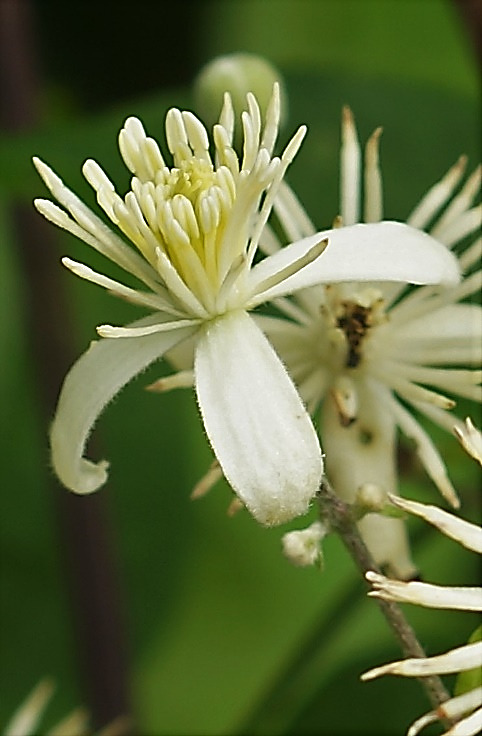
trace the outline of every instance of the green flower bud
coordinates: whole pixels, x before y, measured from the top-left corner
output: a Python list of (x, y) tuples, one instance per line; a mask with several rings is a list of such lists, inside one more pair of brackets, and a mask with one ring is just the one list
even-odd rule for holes
[(223, 102), (224, 92), (230, 92), (236, 117), (239, 122), (241, 114), (246, 108), (246, 93), (251, 92), (256, 96), (263, 116), (264, 116), (273, 91), (273, 83), (278, 82), (280, 86), (281, 100), (281, 126), (285, 123), (287, 116), (287, 97), (281, 73), (271, 63), (259, 56), (247, 53), (236, 53), (218, 57), (213, 60), (203, 67), (194, 81), (194, 92), (196, 111), (205, 121), (209, 127), (217, 122)]

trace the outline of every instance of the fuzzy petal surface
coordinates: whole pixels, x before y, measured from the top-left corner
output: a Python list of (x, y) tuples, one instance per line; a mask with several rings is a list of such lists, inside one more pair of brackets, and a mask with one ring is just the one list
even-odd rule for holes
[(195, 381), (199, 405), (209, 439), (227, 480), (254, 517), (261, 523), (267, 525), (281, 524), (307, 511), (310, 501), (318, 490), (322, 472), (322, 457), (317, 437), (310, 419), (286, 371), (268, 341), (252, 319), (243, 310), (227, 314), (206, 325), (200, 334), (195, 352)]
[(348, 281), (399, 281), (417, 284), (456, 284), (460, 279), (460, 270), (456, 259), (447, 248), (426, 233), (399, 222), (385, 221), (373, 224), (359, 224), (321, 232), (292, 244), (267, 257), (253, 268), (250, 276), (252, 293), (257, 292), (257, 285), (261, 284), (275, 273), (287, 267), (290, 262), (301, 258), (318, 242), (328, 239), (328, 247), (318, 258), (283, 281), (264, 292), (261, 301), (284, 295), (320, 283), (330, 283)]
[[(183, 339), (191, 335), (196, 328), (186, 327), (180, 329), (139, 337), (100, 340), (92, 343), (88, 349), (71, 368), (63, 384), (50, 434), (52, 464), (58, 477), (68, 489), (81, 494), (93, 492), (106, 482), (108, 462), (94, 463), (82, 457), (86, 442), (96, 420), (105, 407), (127, 382)], [(153, 315), (133, 323), (132, 327), (144, 327), (160, 322), (159, 317)]]

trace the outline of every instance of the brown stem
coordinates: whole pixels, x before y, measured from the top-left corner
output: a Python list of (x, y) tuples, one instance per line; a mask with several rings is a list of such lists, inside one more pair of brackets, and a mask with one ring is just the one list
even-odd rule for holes
[[(118, 570), (109, 521), (107, 496), (77, 497), (57, 487), (52, 478), (51, 496), (59, 524), (59, 534), (69, 591), (72, 599), (72, 615), (78, 646), (78, 653), (93, 724), (97, 729), (129, 713), (128, 669)], [(44, 412), (45, 441), (61, 381), (77, 352), (70, 338), (73, 331), (69, 326), (69, 302), (63, 292), (53, 231), (30, 206), (20, 202), (11, 202), (10, 213), (25, 281), (26, 312), (31, 356), (36, 368), (38, 393)], [(37, 98), (40, 85), (38, 60), (36, 55), (32, 13), (29, 0), (0, 0), (0, 80), (1, 122), (7, 130), (17, 132), (31, 128), (37, 120)]]
[(459, 14), (462, 22), (464, 26), (464, 30), (467, 36), (470, 40), (474, 51), (479, 61), (482, 59), (482, 3), (478, 0), (453, 0), (453, 3)]
[[(381, 571), (372, 558), (358, 531), (350, 506), (343, 501), (335, 494), (328, 481), (324, 479), (321, 484), (319, 492), (317, 496), (323, 520), (328, 522), (333, 530), (338, 533), (358, 568), (364, 576), (370, 570), (380, 573)], [(427, 656), (419, 642), (413, 629), (396, 603), (377, 598), (375, 600), (397, 639), (404, 654), (408, 657), (423, 658)], [(448, 726), (453, 724), (443, 716), (440, 706), (451, 697), (438, 676), (432, 675), (418, 678), (423, 687), (434, 710), (440, 713), (440, 719)]]

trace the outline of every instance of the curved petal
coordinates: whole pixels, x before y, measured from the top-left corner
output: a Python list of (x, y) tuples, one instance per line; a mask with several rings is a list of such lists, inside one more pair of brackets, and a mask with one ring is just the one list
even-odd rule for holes
[[(292, 244), (267, 257), (253, 268), (250, 277), (250, 289), (254, 296), (253, 303), (258, 303), (320, 283), (351, 281), (399, 281), (417, 284), (439, 284), (448, 285), (456, 283), (461, 279), (457, 261), (447, 248), (427, 234), (402, 223), (386, 221), (373, 224), (359, 224), (321, 232)], [(327, 249), (314, 261), (276, 285), (262, 292), (258, 287), (273, 278), (275, 274), (287, 268), (289, 264), (302, 258), (310, 249), (326, 238), (330, 241)]]
[[(142, 337), (126, 338), (121, 340), (105, 339), (92, 343), (88, 349), (72, 367), (64, 380), (50, 434), (52, 464), (59, 479), (68, 489), (81, 494), (93, 492), (106, 482), (108, 462), (94, 463), (82, 457), (86, 441), (97, 418), (108, 403), (127, 382), (177, 343), (192, 334), (195, 328), (186, 327), (165, 333), (158, 333)], [(140, 327), (154, 324), (160, 320), (158, 314), (136, 321), (132, 326)]]
[(438, 721), (442, 715), (449, 719), (458, 719), (477, 708), (479, 709), (467, 717), (457, 723), (442, 735), (445, 736), (477, 736), (482, 726), (482, 709), (478, 707), (482, 705), (482, 686), (458, 696), (450, 699), (444, 702), (436, 711), (432, 711), (426, 714), (415, 721), (407, 732), (407, 736), (417, 736), (424, 727), (429, 724)]
[(263, 333), (245, 312), (231, 312), (208, 324), (200, 335), (195, 353), (195, 378), (197, 395), (206, 430), (214, 451), (229, 483), (252, 514), (261, 523), (267, 525), (280, 524), (306, 512), (311, 499), (318, 490), (322, 472), (322, 459), (318, 440), (310, 419), (287, 373)]
[(482, 642), (476, 642), (452, 650), (444, 654), (432, 657), (422, 658), (411, 658), (390, 663), (370, 670), (361, 676), (361, 680), (369, 680), (385, 674), (392, 674), (413, 677), (421, 677), (433, 674), (438, 675), (447, 674), (465, 671), (482, 666)]
[[(476, 736), (481, 733), (482, 725), (482, 708), (478, 708), (478, 709), (453, 726), (441, 736)], [(410, 736), (410, 734), (406, 735)]]
[(474, 587), (458, 587), (440, 586), (416, 581), (404, 582), (397, 580), (392, 580), (374, 572), (367, 572), (366, 577), (375, 588), (367, 595), (387, 600), (405, 602), (421, 605), (432, 608), (469, 610), (482, 611), (482, 589)]
[(478, 526), (456, 516), (435, 506), (413, 501), (391, 495), (390, 499), (395, 505), (403, 510), (420, 517), (434, 526), (447, 536), (453, 539), (472, 551), (482, 554), (482, 529)]

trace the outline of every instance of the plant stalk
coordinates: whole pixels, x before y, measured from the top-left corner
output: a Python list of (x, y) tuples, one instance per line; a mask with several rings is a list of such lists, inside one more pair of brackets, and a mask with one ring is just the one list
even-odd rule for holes
[[(363, 576), (369, 571), (382, 572), (375, 563), (361, 537), (353, 517), (350, 506), (339, 498), (334, 492), (326, 478), (323, 478), (317, 498), (321, 516), (340, 537)], [(427, 656), (413, 629), (405, 617), (401, 609), (396, 603), (379, 598), (374, 598), (388, 624), (394, 633), (404, 654), (408, 657), (423, 658)], [(447, 727), (454, 723), (443, 716), (443, 710), (439, 707), (450, 698), (450, 696), (440, 678), (435, 675), (418, 678), (434, 710), (440, 713), (440, 719)]]

